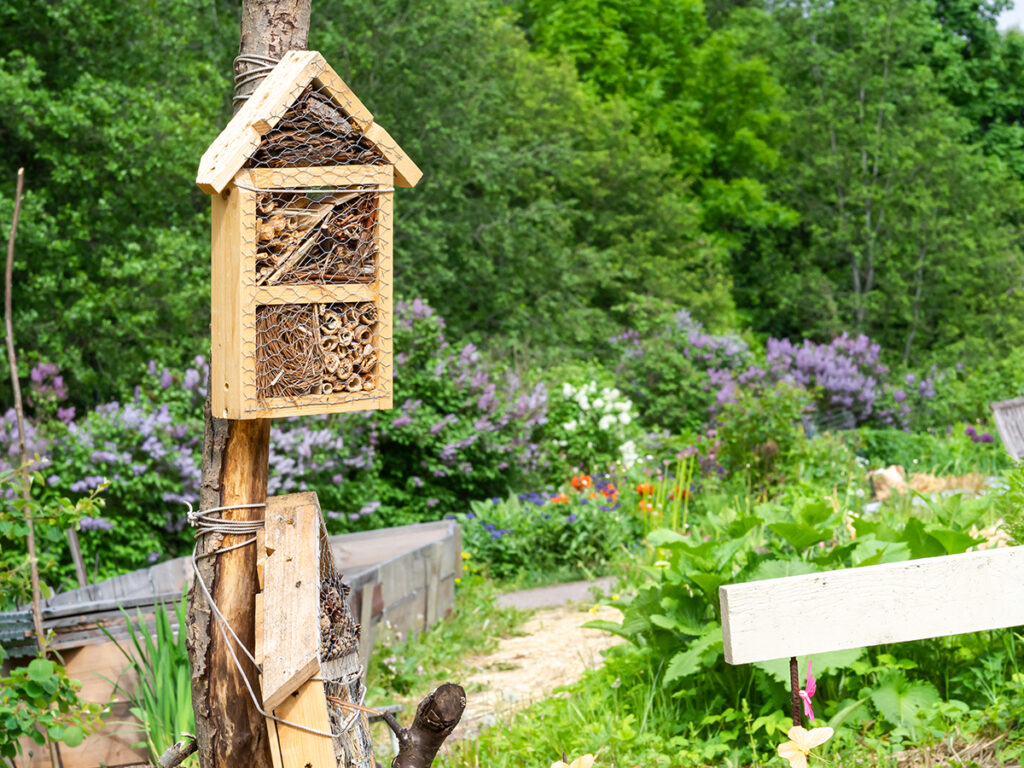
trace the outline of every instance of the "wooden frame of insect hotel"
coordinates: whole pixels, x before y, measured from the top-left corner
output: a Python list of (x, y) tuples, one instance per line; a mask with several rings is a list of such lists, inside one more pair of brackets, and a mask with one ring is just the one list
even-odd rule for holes
[(215, 417), (248, 419), (388, 408), (392, 406), (393, 246), (393, 186), (415, 186), (422, 173), (316, 51), (291, 51), (273, 68), (202, 157), (196, 183), (212, 196), (212, 323), (211, 398)]

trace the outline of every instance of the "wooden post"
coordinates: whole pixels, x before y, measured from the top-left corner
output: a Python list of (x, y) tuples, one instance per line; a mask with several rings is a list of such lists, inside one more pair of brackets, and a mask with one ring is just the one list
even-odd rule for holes
[[(272, 767), (265, 720), (252, 701), (246, 682), (260, 696), (256, 671), (238, 648), (234, 650), (246, 673), (240, 674), (227, 644), (202, 593), (193, 584), (189, 599), (188, 645), (192, 672), (192, 688), (199, 761), (202, 768)], [(228, 421), (212, 417), (209, 396), (205, 408), (205, 427), (200, 504), (202, 509), (265, 502), (267, 490), (270, 420)], [(220, 611), (251, 653), (255, 643), (254, 604), (257, 589), (255, 545), (199, 559), (199, 571)], [(240, 53), (277, 59), (287, 50), (306, 49), (311, 0), (242, 0)], [(242, 537), (208, 535), (199, 544), (199, 555), (241, 543)], [(263, 519), (262, 508), (226, 510), (221, 517), (226, 520)], [(239, 88), (239, 95), (247, 95), (258, 85), (256, 79)]]

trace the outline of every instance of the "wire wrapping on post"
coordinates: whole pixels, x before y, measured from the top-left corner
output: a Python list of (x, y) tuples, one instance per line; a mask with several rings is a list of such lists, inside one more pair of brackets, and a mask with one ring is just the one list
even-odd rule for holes
[[(252, 93), (239, 94), (240, 89), (252, 83), (254, 91), (258, 83), (272, 71), (280, 59), (256, 54), (241, 54), (234, 59), (233, 67), (235, 72), (235, 80), (233, 102), (233, 106), (237, 108), (238, 104), (248, 99)], [(247, 67), (244, 71), (240, 71), (241, 66)]]
[[(253, 689), (233, 646), (237, 644), (255, 668), (262, 673), (262, 669), (218, 608), (199, 570), (198, 560), (240, 548), (256, 542), (256, 533), (265, 526), (265, 520), (233, 521), (215, 517), (214, 513), (235, 509), (247, 509), (265, 507), (267, 503), (255, 503), (225, 506), (196, 511), (189, 502), (185, 502), (188, 507), (187, 520), (195, 530), (196, 541), (191, 560), (196, 582), (208, 604), (238, 672), (241, 676), (255, 708), (261, 715), (274, 721), (312, 734), (338, 739), (350, 730), (358, 719), (361, 712), (381, 713), (364, 706), (365, 696), (365, 686), (361, 690), (358, 702), (348, 702), (332, 697), (334, 703), (353, 710), (352, 715), (341, 725), (339, 733), (316, 729), (278, 717), (264, 710)], [(212, 533), (223, 535), (254, 535), (241, 543), (213, 551), (199, 554), (199, 538)], [(364, 667), (360, 666), (356, 670), (337, 680), (330, 680), (341, 685), (348, 685), (362, 677)], [(323, 680), (320, 676), (312, 680)]]

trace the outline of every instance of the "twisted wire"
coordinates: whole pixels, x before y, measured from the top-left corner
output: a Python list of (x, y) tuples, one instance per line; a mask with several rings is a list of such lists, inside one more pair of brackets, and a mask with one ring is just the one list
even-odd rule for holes
[[(213, 515), (226, 510), (266, 507), (266, 503), (255, 503), (225, 506), (195, 511), (188, 501), (187, 521), (196, 529), (195, 534), (196, 541), (191, 558), (195, 579), (212, 611), (216, 623), (237, 669), (243, 680), (255, 708), (261, 715), (274, 721), (312, 734), (338, 739), (348, 732), (356, 722), (361, 711), (372, 711), (364, 706), (366, 687), (361, 690), (358, 702), (348, 702), (332, 697), (333, 703), (353, 710), (352, 715), (341, 725), (339, 733), (316, 729), (278, 717), (264, 710), (254, 691), (235, 650), (236, 643), (256, 669), (262, 672), (262, 667), (248, 650), (217, 606), (199, 570), (198, 560), (245, 546), (256, 541), (255, 535), (239, 544), (202, 554), (198, 553), (200, 537), (213, 533), (224, 535), (237, 535), (254, 534), (264, 526), (264, 520), (235, 521), (222, 519)], [(362, 666), (337, 681), (332, 680), (324, 682), (339, 682), (343, 685), (361, 677), (363, 670)], [(324, 681), (320, 677), (310, 679)]]

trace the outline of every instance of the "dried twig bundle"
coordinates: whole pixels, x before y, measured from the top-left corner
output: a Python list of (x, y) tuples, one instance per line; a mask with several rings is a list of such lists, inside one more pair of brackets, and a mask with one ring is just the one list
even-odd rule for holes
[(257, 239), (257, 285), (368, 282), (374, 279), (378, 253), (376, 233), (379, 211), (379, 198), (371, 192), (349, 191), (333, 193), (278, 193), (262, 192), (258, 198)]
[(339, 107), (326, 95), (319, 92), (311, 84), (276, 125), (264, 136), (260, 146), (249, 161), (249, 167), (267, 167), (271, 168), (355, 164), (372, 165), (385, 163), (384, 159), (368, 140), (353, 127)]

